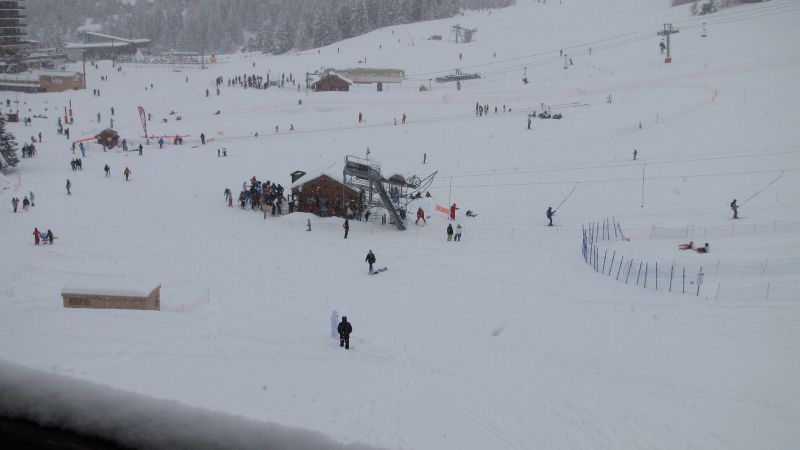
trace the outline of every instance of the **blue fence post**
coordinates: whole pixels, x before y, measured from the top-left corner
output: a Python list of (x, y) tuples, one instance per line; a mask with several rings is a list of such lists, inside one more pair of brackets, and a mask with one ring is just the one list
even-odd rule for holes
[(646, 290), (646, 283), (648, 275), (648, 269), (649, 263), (646, 263), (645, 266), (645, 277), (643, 281), (643, 286)]
[(658, 291), (658, 264), (656, 261), (655, 266), (655, 290)]
[(674, 268), (674, 264), (671, 265), (670, 277), (669, 288), (669, 292), (671, 292), (673, 278)]
[(642, 263), (640, 260), (640, 264), (637, 276), (636, 286), (637, 285), (638, 287), (640, 278), (641, 273)]
[(629, 268), (628, 266), (627, 274), (625, 280), (626, 285), (628, 282), (629, 277), (633, 262), (633, 259), (631, 259), (629, 263)]
[(696, 296), (699, 296), (700, 287), (703, 281), (704, 275), (703, 271), (703, 267), (701, 265), (700, 272), (698, 273), (697, 282), (697, 287)]

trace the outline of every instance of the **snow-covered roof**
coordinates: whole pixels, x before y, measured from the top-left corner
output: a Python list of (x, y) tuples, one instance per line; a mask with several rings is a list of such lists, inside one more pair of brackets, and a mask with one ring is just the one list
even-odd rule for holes
[(63, 287), (60, 294), (75, 295), (98, 295), (115, 296), (138, 297), (146, 297), (156, 288), (161, 286), (155, 283), (149, 290), (143, 290), (135, 288), (123, 288), (87, 287)]
[(148, 39), (128, 39), (116, 36), (104, 34), (96, 32), (90, 31), (81, 31), (81, 33), (87, 35), (97, 37), (103, 39), (107, 39), (124, 43), (129, 43), (133, 44), (142, 43), (148, 43), (151, 41)]
[(102, 30), (102, 25), (100, 24), (90, 23), (77, 27), (76, 31), (80, 33), (89, 32), (98, 32)]
[(120, 48), (125, 47), (130, 44), (126, 42), (106, 42), (104, 43), (67, 43), (65, 46), (66, 49), (79, 49), (102, 48)]
[(57, 77), (55, 76), (64, 77), (73, 77), (82, 75), (82, 72), (70, 71), (64, 71), (48, 70), (43, 71), (39, 71), (35, 73), (46, 76)]
[[(307, 170), (305, 175), (300, 178), (291, 185), (290, 189), (293, 189), (312, 181), (324, 175), (340, 183), (343, 183), (344, 158), (337, 160), (326, 166), (321, 167), (320, 170)], [(357, 189), (349, 188), (353, 190), (357, 192)]]

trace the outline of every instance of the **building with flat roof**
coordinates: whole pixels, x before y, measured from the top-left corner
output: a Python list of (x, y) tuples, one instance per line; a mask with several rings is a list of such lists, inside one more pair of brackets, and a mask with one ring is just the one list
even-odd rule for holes
[(111, 35), (85, 30), (78, 31), (85, 42), (79, 43), (67, 43), (65, 47), (68, 59), (72, 61), (78, 61), (82, 60), (83, 56), (91, 60), (108, 59), (113, 59), (121, 55), (132, 55), (137, 53), (141, 49), (147, 49), (151, 42), (149, 39), (129, 39)]

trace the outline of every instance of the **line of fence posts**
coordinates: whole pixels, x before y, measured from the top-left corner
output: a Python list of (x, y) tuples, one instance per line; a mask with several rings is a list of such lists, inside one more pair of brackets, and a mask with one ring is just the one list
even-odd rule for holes
[[(604, 250), (603, 260), (601, 265), (597, 242), (603, 240), (611, 240), (612, 228), (615, 239), (624, 238), (620, 225), (614, 217), (582, 226), (582, 252), (585, 262), (591, 265), (593, 270), (607, 276), (612, 277), (614, 265), (617, 261), (617, 272), (614, 279), (619, 280), (622, 270), (625, 265), (625, 258), (623, 254), (618, 261), (616, 255), (616, 250), (613, 251), (610, 263), (607, 258), (608, 249)], [(640, 261), (636, 274), (636, 285), (642, 285), (646, 290), (649, 276), (649, 262)], [(635, 260), (632, 258), (627, 261), (624, 283), (628, 285)], [(670, 264), (668, 292), (672, 292), (674, 279), (676, 275), (674, 262)], [(699, 296), (700, 288), (704, 278), (703, 266), (701, 266), (697, 278), (697, 284), (695, 295)], [(681, 293), (686, 294), (686, 268), (681, 266)], [(654, 268), (655, 278), (655, 290), (658, 291), (658, 279), (659, 275), (658, 262), (655, 262)], [(608, 272), (604, 269), (608, 263)], [(644, 269), (644, 278), (642, 278), (642, 269)]]

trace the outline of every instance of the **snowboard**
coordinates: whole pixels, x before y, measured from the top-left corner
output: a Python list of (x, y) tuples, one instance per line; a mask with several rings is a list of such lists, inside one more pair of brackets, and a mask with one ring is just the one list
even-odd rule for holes
[(370, 275), (375, 275), (388, 270), (388, 267), (382, 267), (384, 268), (374, 269), (371, 273), (370, 271)]

